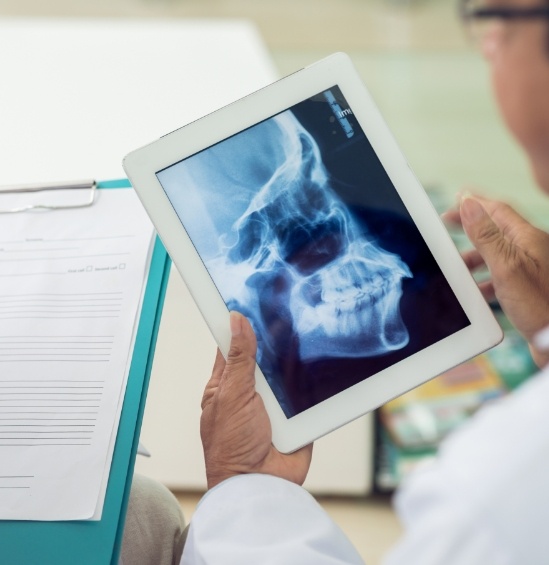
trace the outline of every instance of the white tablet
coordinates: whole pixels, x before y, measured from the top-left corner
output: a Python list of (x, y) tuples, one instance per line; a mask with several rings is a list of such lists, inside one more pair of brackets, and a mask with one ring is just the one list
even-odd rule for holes
[(234, 309), (249, 317), (258, 339), (256, 383), (271, 419), (274, 445), (283, 452), (291, 452), (498, 343), (503, 335), (443, 225), (346, 55), (336, 54), (177, 130), (126, 157), (123, 166), (221, 349), (226, 355), (230, 340), (228, 312)]

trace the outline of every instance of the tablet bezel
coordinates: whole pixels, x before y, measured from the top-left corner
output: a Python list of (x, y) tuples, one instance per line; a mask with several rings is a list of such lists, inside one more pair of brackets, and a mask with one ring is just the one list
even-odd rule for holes
[(340, 88), (385, 170), (468, 318), (470, 325), (309, 409), (287, 419), (260, 369), (256, 366), (256, 387), (263, 399), (272, 423), (273, 443), (281, 452), (291, 452), (370, 411), (399, 395), (499, 343), (504, 335), (476, 285), (427, 195), (412, 171), (347, 55), (339, 52), (194, 122), (189, 124), (126, 156), (123, 165), (127, 174), (219, 346), (222, 353), (227, 356), (230, 340), (228, 310), (157, 178), (156, 173), (212, 145), (287, 109), (336, 85)]

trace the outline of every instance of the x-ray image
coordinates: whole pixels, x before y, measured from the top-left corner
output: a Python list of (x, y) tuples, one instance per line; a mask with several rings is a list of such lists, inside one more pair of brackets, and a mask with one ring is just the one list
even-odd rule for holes
[[(249, 318), (258, 338), (258, 363), (287, 417), (293, 416), (470, 324), (338, 88), (334, 87), (156, 174), (228, 308), (238, 310)], [(437, 310), (429, 315), (425, 308)]]

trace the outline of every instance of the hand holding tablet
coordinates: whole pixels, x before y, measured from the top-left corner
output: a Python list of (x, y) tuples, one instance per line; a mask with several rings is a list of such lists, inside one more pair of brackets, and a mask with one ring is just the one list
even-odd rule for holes
[(230, 341), (228, 310), (238, 310), (250, 320), (258, 340), (256, 383), (271, 419), (274, 445), (282, 452), (292, 451), (498, 343), (503, 335), (429, 200), (411, 170), (348, 58), (338, 53), (184, 127), (127, 156), (123, 166), (224, 354)]

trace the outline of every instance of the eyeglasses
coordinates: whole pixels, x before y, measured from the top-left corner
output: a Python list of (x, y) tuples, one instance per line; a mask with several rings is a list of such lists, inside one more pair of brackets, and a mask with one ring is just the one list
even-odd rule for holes
[(549, 6), (514, 7), (512, 6), (487, 6), (485, 1), (481, 0), (462, 0), (460, 4), (460, 15), (469, 36), (476, 42), (480, 42), (495, 25), (500, 25), (521, 21), (533, 21), (545, 19), (549, 20)]

